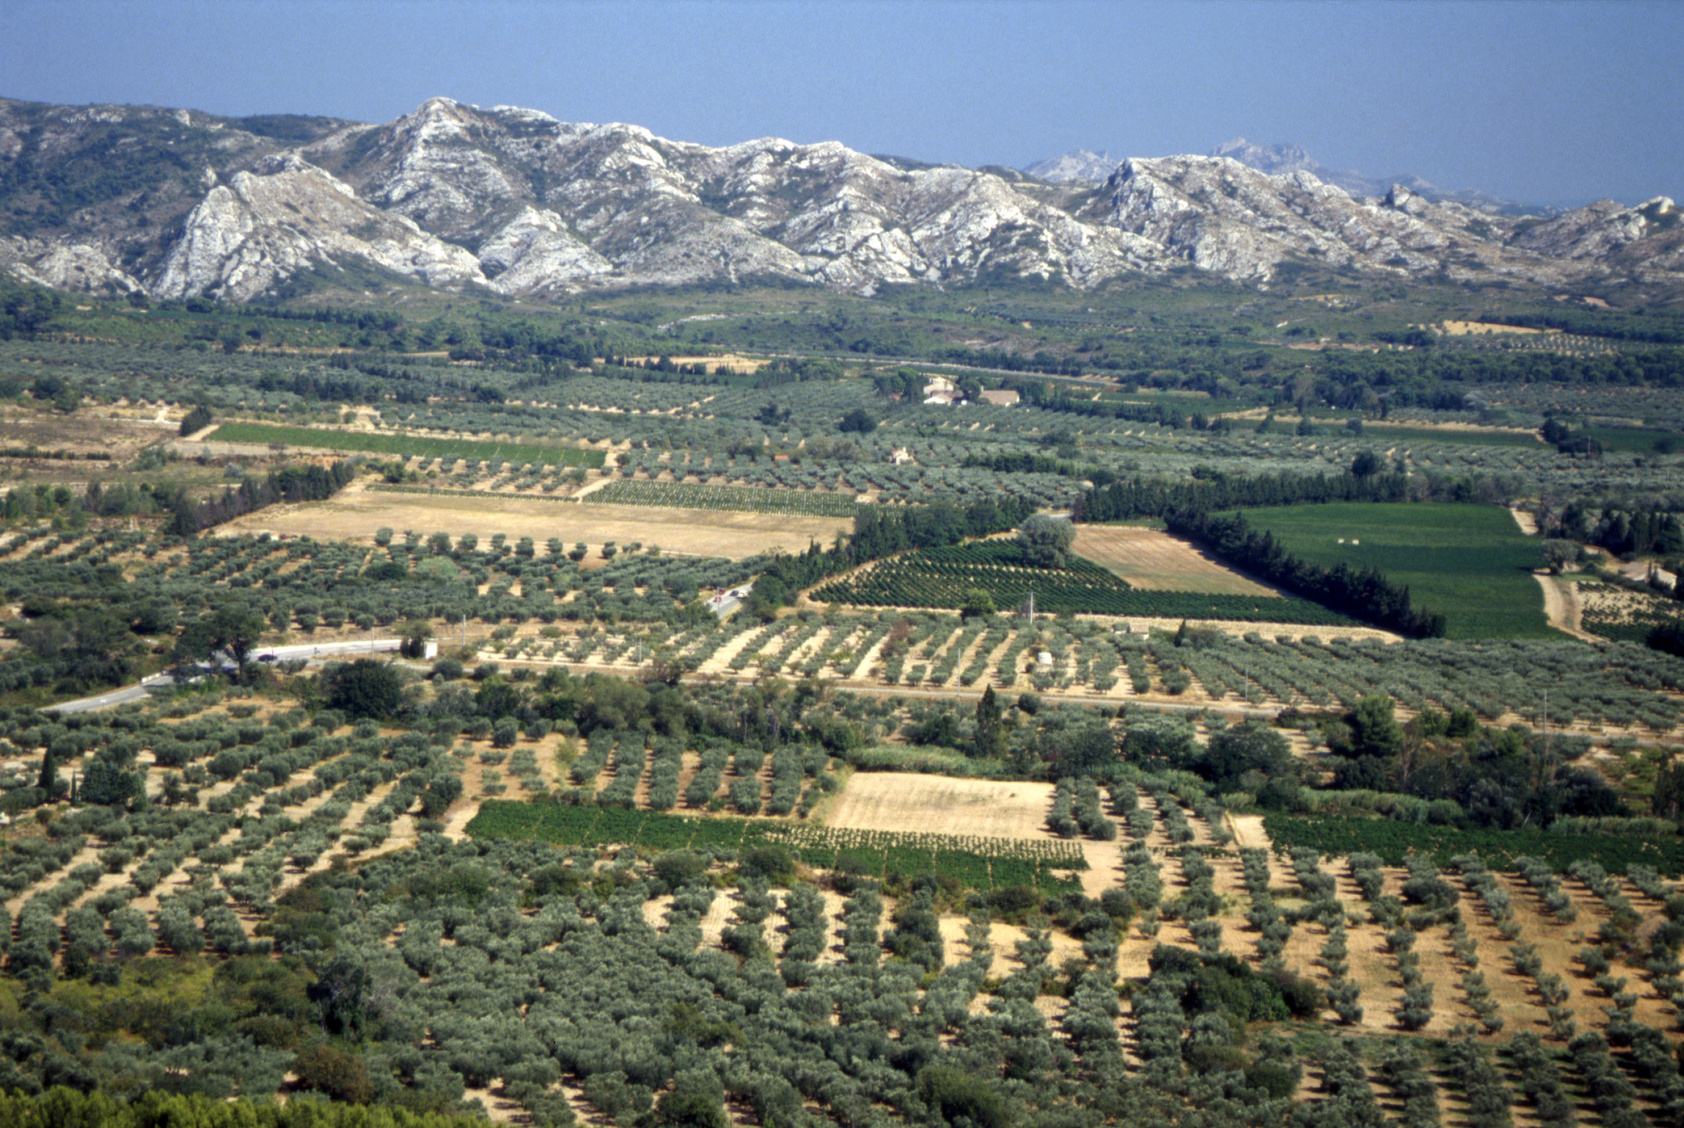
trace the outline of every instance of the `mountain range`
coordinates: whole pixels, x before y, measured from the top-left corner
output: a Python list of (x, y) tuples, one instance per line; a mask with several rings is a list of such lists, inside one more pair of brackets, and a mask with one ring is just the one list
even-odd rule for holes
[(1076, 153), (1028, 175), (867, 156), (834, 142), (804, 145), (770, 137), (719, 148), (661, 138), (636, 125), (568, 123), (531, 109), (475, 107), (438, 97), (384, 125), (285, 115), (227, 118), (187, 110), (121, 106), (56, 106), (0, 99), (0, 268), (24, 279), (75, 291), (144, 293), (156, 298), (281, 299), (325, 286), (370, 291), (409, 286), (545, 299), (594, 289), (779, 280), (865, 294), (890, 286), (1042, 278), (1080, 289), (1129, 275), (1182, 272), (1265, 286), (1319, 272), (1352, 278), (1518, 284), (1589, 293), (1631, 287), (1672, 292), (1684, 285), (1684, 226), (1670, 198), (1628, 207), (1608, 200), (1560, 214), (1523, 216), (1412, 184), (1342, 181), (1296, 149), (1231, 142), (1212, 155), (1108, 160)]
[[(1396, 184), (1430, 201), (1456, 203), (1485, 212), (1518, 216), (1557, 216), (1563, 209), (1532, 207), (1476, 190), (1445, 190), (1414, 174), (1402, 173), (1387, 177), (1372, 177), (1356, 171), (1330, 169), (1312, 158), (1302, 147), (1291, 144), (1260, 146), (1239, 137), (1214, 147), (1208, 156), (1235, 160), (1251, 168), (1277, 176), (1307, 171), (1325, 184), (1337, 186), (1355, 199), (1385, 197)], [(1120, 162), (1110, 158), (1107, 153), (1081, 149), (1030, 165), (1023, 171), (1034, 177), (1056, 183), (1083, 181), (1101, 182), (1109, 178)]]

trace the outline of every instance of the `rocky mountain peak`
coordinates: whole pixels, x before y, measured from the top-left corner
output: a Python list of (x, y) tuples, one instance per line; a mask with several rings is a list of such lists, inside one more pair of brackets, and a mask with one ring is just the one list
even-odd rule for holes
[(1083, 149), (1079, 149), (1028, 166), (1023, 171), (1033, 177), (1052, 183), (1069, 183), (1079, 181), (1104, 181), (1112, 174), (1119, 162), (1107, 153)]
[(1324, 169), (1302, 147), (1291, 144), (1281, 144), (1265, 147), (1254, 144), (1240, 136), (1213, 148), (1209, 156), (1230, 158), (1253, 168), (1271, 174), (1286, 174), (1303, 171), (1319, 175)]

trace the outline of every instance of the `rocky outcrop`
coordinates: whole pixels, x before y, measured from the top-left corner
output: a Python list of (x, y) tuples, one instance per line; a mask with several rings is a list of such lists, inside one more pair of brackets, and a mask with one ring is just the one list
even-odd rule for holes
[(1107, 184), (1106, 221), (1140, 236), (1172, 257), (1239, 280), (1266, 281), (1284, 261), (1308, 261), (1332, 267), (1355, 267), (1373, 272), (1403, 274), (1435, 269), (1443, 257), (1460, 254), (1464, 248), (1436, 224), (1410, 213), (1407, 207), (1361, 202), (1305, 171), (1272, 177), (1227, 158), (1179, 157), (1125, 162)]
[(1229, 158), (1271, 175), (1285, 175), (1297, 172), (1308, 172), (1324, 183), (1339, 187), (1354, 198), (1385, 197), (1396, 186), (1436, 203), (1454, 203), (1489, 213), (1520, 215), (1529, 211), (1523, 205), (1482, 192), (1445, 190), (1418, 176), (1406, 173), (1375, 177), (1350, 170), (1331, 169), (1312, 158), (1302, 147), (1292, 144), (1260, 146), (1239, 137), (1214, 148), (1209, 155)]
[(293, 154), (276, 160), (266, 172), (238, 172), (227, 185), (217, 184), (193, 212), (152, 289), (157, 296), (173, 298), (206, 295), (244, 302), (270, 289), (278, 281), (313, 266), (340, 267), (335, 258), (354, 258), (433, 287), (455, 288), (469, 282), (485, 282), (473, 255), (424, 232), (407, 217), (391, 215), (361, 200), (349, 186)]
[(1515, 236), (1511, 245), (1554, 259), (1583, 260), (1603, 259), (1651, 234), (1651, 223), (1662, 226), (1668, 216), (1676, 217), (1676, 209), (1671, 199), (1660, 197), (1632, 209), (1605, 199), (1568, 212), (1552, 220), (1529, 227)]
[(477, 261), (494, 289), (506, 293), (540, 293), (560, 290), (581, 282), (611, 274), (614, 266), (571, 232), (563, 219), (554, 212), (528, 206), (481, 246)]
[(140, 282), (110, 262), (102, 250), (86, 243), (61, 244), (15, 238), (0, 238), (0, 267), (29, 282), (79, 293), (136, 293), (144, 290)]

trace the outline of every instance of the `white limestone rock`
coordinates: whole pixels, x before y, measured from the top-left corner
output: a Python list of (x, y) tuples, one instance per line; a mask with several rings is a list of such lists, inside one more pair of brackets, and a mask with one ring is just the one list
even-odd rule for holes
[(273, 172), (242, 172), (211, 189), (189, 218), (151, 291), (160, 297), (215, 296), (244, 302), (304, 268), (353, 256), (439, 289), (486, 281), (471, 253), (422, 232), (410, 219), (385, 213), (358, 199), (349, 186), (294, 155), (279, 161)]
[(614, 266), (568, 230), (565, 220), (552, 211), (527, 207), (480, 248), (478, 260), (493, 289), (506, 294), (537, 294), (578, 288), (578, 283), (613, 273)]
[(125, 293), (141, 292), (145, 289), (140, 282), (113, 264), (100, 248), (86, 243), (62, 244), (46, 243), (38, 240), (0, 239), (0, 265), (16, 277), (31, 283), (79, 293)]

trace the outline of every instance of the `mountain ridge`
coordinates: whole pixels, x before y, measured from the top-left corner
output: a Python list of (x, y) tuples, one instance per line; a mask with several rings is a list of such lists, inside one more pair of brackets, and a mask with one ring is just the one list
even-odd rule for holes
[(1661, 197), (1633, 208), (1605, 201), (1561, 215), (1519, 217), (1465, 205), (1397, 182), (1379, 196), (1354, 197), (1296, 146), (1265, 150), (1236, 138), (1215, 155), (1123, 159), (1101, 181), (1036, 179), (1012, 172), (872, 157), (833, 141), (804, 145), (769, 136), (718, 148), (667, 139), (631, 123), (568, 123), (539, 111), (434, 98), (390, 123), (275, 115), (229, 118), (161, 107), (65, 107), (0, 99), (0, 270), (60, 289), (251, 301), (301, 278), (344, 278), (346, 287), (385, 284), (547, 299), (593, 289), (725, 283), (770, 278), (868, 295), (887, 285), (956, 284), (1015, 278), (1053, 280), (1081, 290), (1123, 277), (1190, 270), (1262, 287), (1309, 268), (1359, 278), (1519, 284), (1568, 289), (1684, 286), (1684, 240), (1673, 201)]

